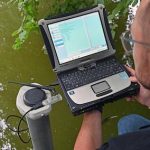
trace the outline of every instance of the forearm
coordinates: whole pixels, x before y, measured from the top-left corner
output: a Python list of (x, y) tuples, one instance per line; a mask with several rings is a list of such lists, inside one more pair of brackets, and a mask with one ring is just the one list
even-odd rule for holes
[(74, 150), (95, 150), (101, 146), (102, 142), (102, 137), (101, 120), (101, 113), (98, 111), (94, 111), (84, 114), (84, 116), (80, 131), (77, 138), (75, 145)]

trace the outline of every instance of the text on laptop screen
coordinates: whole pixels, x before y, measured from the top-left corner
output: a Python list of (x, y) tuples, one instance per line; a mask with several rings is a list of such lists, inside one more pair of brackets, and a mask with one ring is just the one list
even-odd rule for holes
[(61, 64), (80, 58), (103, 51), (108, 49), (108, 48), (107, 44), (102, 25), (98, 11), (93, 13), (74, 18), (59, 22), (47, 25), (51, 34), (52, 39), (56, 52), (60, 64)]

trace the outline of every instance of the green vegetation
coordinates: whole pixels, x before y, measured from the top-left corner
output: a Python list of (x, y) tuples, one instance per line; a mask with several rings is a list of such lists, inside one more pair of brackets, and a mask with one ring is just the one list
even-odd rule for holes
[[(58, 15), (64, 13), (68, 13), (81, 9), (93, 6), (99, 3), (101, 3), (107, 6), (108, 5), (112, 5), (113, 7), (111, 11), (112, 12), (107, 13), (109, 14), (109, 20), (112, 24), (111, 25), (113, 36), (115, 35), (115, 29), (117, 26), (117, 25), (115, 20), (119, 18), (121, 17), (119, 16), (126, 16), (128, 11), (128, 6), (134, 1), (135, 3), (139, 0), (131, 0), (125, 1), (127, 0), (122, 0), (119, 2), (112, 2), (111, 0), (66, 0), (50, 0), (51, 5), (49, 11), (49, 16)], [(18, 11), (20, 12), (22, 20), (20, 27), (11, 35), (14, 36), (16, 38), (13, 47), (13, 49), (20, 49), (22, 45), (28, 38), (31, 32), (35, 30), (38, 30), (38, 26), (37, 21), (38, 21), (37, 17), (38, 17), (39, 4), (41, 0), (10, 0), (8, 4), (15, 3), (17, 3), (18, 7)], [(47, 16), (42, 16), (45, 17)]]

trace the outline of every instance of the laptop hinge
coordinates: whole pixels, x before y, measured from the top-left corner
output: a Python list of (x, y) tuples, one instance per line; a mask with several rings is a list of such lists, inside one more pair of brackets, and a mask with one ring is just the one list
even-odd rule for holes
[(96, 62), (95, 62), (88, 64), (84, 64), (84, 65), (77, 67), (79, 68), (77, 69), (82, 71), (88, 69), (97, 67), (96, 66)]

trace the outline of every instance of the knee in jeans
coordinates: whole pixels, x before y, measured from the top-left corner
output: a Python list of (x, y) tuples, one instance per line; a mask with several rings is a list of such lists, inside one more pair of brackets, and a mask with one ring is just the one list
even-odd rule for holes
[(129, 124), (132, 119), (132, 118), (136, 118), (140, 116), (140, 115), (135, 114), (132, 114), (125, 116), (121, 118), (118, 122), (118, 128), (121, 128), (123, 125), (124, 127), (129, 125)]

